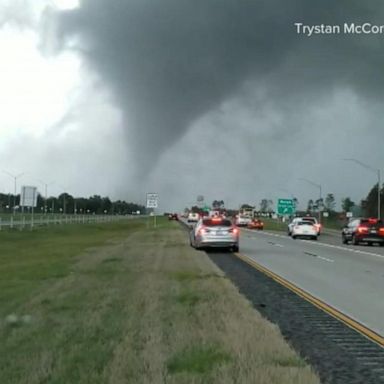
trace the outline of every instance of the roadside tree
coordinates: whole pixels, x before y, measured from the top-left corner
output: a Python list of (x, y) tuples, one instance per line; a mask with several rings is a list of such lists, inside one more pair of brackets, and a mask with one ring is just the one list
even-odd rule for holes
[(335, 203), (335, 198), (333, 193), (328, 193), (325, 199), (325, 209), (328, 211), (333, 212), (335, 208), (336, 202)]
[(345, 212), (349, 212), (355, 204), (350, 198), (351, 197), (346, 197), (342, 199), (342, 210)]

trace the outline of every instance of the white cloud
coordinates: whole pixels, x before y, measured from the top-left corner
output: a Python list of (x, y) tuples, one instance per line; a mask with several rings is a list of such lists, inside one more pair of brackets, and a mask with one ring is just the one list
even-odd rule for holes
[[(36, 185), (41, 189), (38, 179), (48, 182), (55, 182), (49, 189), (51, 193), (58, 194), (62, 192), (60, 185), (65, 186), (69, 192), (78, 195), (102, 194), (113, 196), (115, 185), (121, 184), (121, 174), (129, 171), (120, 113), (113, 105), (109, 91), (100, 84), (100, 79), (83, 64), (81, 57), (69, 49), (56, 56), (45, 56), (38, 47), (41, 42), (39, 19), (47, 2), (36, 2), (30, 10), (35, 22), (22, 29), (17, 23), (6, 23), (0, 31), (0, 50), (2, 54), (0, 65), (0, 192), (13, 192), (13, 180), (1, 170), (6, 170), (13, 174), (26, 173), (18, 181), (18, 188), (24, 184)], [(57, 6), (64, 7), (63, 2), (57, 2)], [(15, 6), (12, 11), (22, 11)], [(26, 6), (32, 2), (24, 2)], [(19, 0), (18, 5), (23, 6)]]
[(0, 63), (0, 103), (2, 112), (0, 116), (0, 138), (5, 139), (9, 136), (19, 135), (25, 133), (41, 136), (47, 129), (64, 115), (70, 106), (71, 98), (71, 93), (79, 83), (79, 75), (80, 61), (74, 54), (66, 53), (54, 58), (44, 58), (37, 49), (38, 39), (36, 32), (30, 31), (21, 31), (9, 26), (3, 29), (0, 38), (0, 49), (2, 53), (2, 59)]
[(72, 10), (78, 8), (80, 5), (80, 1), (78, 0), (52, 0), (53, 5), (57, 7), (60, 10)]

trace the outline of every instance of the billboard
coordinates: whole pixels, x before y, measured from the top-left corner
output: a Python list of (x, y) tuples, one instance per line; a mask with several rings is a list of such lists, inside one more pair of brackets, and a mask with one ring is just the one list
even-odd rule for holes
[(31, 186), (22, 186), (21, 188), (20, 201), (20, 206), (23, 207), (36, 207), (37, 205), (37, 187)]

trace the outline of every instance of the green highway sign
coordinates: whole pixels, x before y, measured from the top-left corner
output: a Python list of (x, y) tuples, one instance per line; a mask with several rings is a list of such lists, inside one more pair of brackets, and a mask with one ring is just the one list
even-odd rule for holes
[(295, 211), (295, 207), (293, 199), (278, 199), (277, 209), (277, 213), (280, 215), (290, 215), (294, 213)]

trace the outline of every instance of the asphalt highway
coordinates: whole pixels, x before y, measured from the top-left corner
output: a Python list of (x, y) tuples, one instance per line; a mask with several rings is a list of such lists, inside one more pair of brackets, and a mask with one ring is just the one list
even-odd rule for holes
[(256, 231), (242, 228), (240, 243), (240, 253), (250, 257), (263, 266), (344, 313), (378, 333), (384, 336), (384, 247), (374, 246), (364, 246), (342, 245), (339, 231), (327, 231), (320, 236), (318, 241), (310, 240), (294, 240), (282, 232)]

